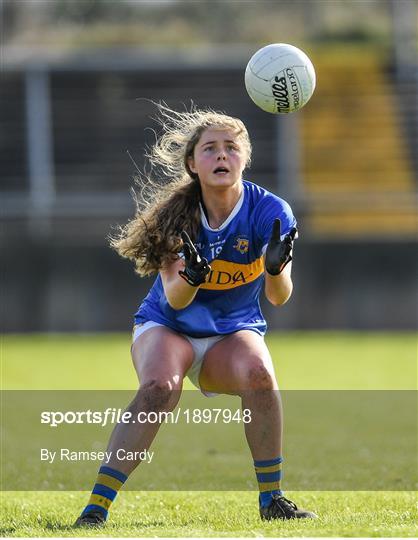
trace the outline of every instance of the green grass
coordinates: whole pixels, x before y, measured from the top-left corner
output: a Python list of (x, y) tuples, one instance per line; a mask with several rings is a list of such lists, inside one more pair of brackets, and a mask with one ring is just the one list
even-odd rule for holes
[[(411, 491), (383, 492), (311, 491), (287, 492), (300, 506), (316, 511), (320, 517), (315, 522), (265, 523), (258, 520), (257, 493), (253, 491), (194, 492), (126, 491), (120, 495), (114, 505), (106, 529), (99, 531), (74, 530), (71, 526), (88, 498), (88, 492), (2, 492), (1, 534), (5, 536), (42, 537), (80, 536), (205, 537), (215, 536), (238, 537), (314, 537), (318, 536), (363, 537), (416, 537), (416, 495)], [(350, 390), (413, 390), (417, 387), (416, 367), (416, 335), (412, 333), (330, 333), (303, 332), (270, 334), (267, 340), (275, 365), (280, 387), (285, 390)], [(71, 389), (124, 390), (137, 388), (136, 376), (129, 357), (130, 336), (115, 334), (91, 335), (3, 336), (1, 348), (3, 389)], [(368, 474), (359, 467), (353, 474)], [(287, 466), (292, 468), (292, 457), (288, 455)], [(324, 462), (330, 464), (332, 456), (324, 456)], [(188, 467), (184, 475), (194, 474)], [(286, 477), (290, 480), (293, 474), (290, 470)], [(134, 475), (141, 479), (140, 470)], [(193, 388), (187, 381), (185, 388)], [(206, 474), (213, 475), (209, 467)]]
[[(269, 333), (266, 340), (273, 358), (280, 387), (286, 389), (417, 389), (417, 335), (411, 332), (390, 333), (296, 332), (292, 333)], [(3, 336), (1, 347), (2, 365), (2, 389), (133, 389), (137, 387), (137, 378), (130, 359), (130, 336), (126, 334), (98, 334), (86, 335), (53, 334), (49, 335), (17, 335)], [(186, 380), (185, 388), (192, 388), (191, 384)]]
[(71, 492), (63, 493), (42, 493), (35, 494), (7, 493), (3, 502), (4, 516), (1, 534), (5, 536), (35, 537), (58, 536), (174, 537), (316, 537), (360, 537), (416, 537), (416, 499), (413, 493), (334, 492), (310, 493), (302, 492), (291, 494), (304, 507), (315, 510), (320, 516), (318, 520), (299, 522), (260, 522), (255, 493), (243, 492), (222, 493), (218, 492), (123, 492), (114, 504), (112, 515), (105, 529), (93, 531), (74, 529), (72, 525), (88, 495), (84, 493)]

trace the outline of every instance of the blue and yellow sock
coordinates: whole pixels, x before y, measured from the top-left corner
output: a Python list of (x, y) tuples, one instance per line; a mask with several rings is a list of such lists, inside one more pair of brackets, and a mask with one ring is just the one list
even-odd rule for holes
[(119, 471), (103, 465), (99, 470), (98, 476), (91, 495), (87, 505), (83, 511), (82, 516), (91, 511), (99, 511), (107, 518), (109, 508), (123, 484), (126, 480), (127, 476)]
[(260, 504), (260, 507), (265, 507), (269, 506), (273, 494), (277, 494), (282, 495), (281, 487), (282, 465), (283, 459), (280, 455), (277, 459), (254, 461), (254, 465), (255, 469), (260, 492), (259, 500)]

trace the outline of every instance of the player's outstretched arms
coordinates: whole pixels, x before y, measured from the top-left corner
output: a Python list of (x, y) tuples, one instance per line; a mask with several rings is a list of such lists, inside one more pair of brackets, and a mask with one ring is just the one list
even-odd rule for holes
[(189, 305), (193, 300), (198, 290), (200, 285), (206, 281), (206, 276), (211, 270), (210, 266), (205, 258), (201, 258), (195, 247), (191, 241), (187, 233), (183, 230), (182, 234), (184, 259), (180, 259), (160, 271), (165, 294), (168, 302), (173, 309), (178, 310), (183, 309)]
[(274, 305), (282, 305), (290, 298), (293, 288), (291, 277), (291, 266), (293, 242), (296, 234), (296, 228), (292, 228), (290, 232), (281, 241), (281, 224), (280, 219), (276, 219), (273, 225), (272, 233), (267, 248), (265, 258), (265, 293), (268, 300)]

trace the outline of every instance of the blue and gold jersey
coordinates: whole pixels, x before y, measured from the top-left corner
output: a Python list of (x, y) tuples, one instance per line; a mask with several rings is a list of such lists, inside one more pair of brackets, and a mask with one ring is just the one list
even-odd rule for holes
[(135, 323), (139, 324), (151, 320), (193, 337), (205, 337), (222, 334), (228, 334), (244, 329), (251, 329), (262, 335), (266, 332), (266, 322), (261, 312), (259, 301), (259, 297), (264, 281), (264, 254), (271, 234), (274, 218), (280, 218), (282, 227), (281, 232), (283, 238), (296, 223), (290, 207), (284, 200), (251, 182), (243, 181), (243, 192), (235, 207), (225, 222), (217, 229), (210, 228), (202, 208), (201, 213), (202, 222), (196, 246), (201, 256), (206, 257), (212, 267), (205, 284), (201, 285), (192, 303), (183, 310), (175, 310), (169, 306), (164, 293), (161, 277), (157, 277), (150, 291), (135, 314)]

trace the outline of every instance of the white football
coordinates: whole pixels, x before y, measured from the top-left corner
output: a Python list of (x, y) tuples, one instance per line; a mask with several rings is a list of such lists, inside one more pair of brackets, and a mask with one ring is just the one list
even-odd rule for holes
[(277, 114), (294, 112), (304, 106), (310, 99), (314, 91), (316, 83), (316, 76), (314, 67), (311, 61), (303, 51), (292, 45), (281, 43), (268, 45), (257, 51), (251, 58), (247, 65), (245, 73), (245, 86), (250, 97), (256, 105), (266, 112)]

